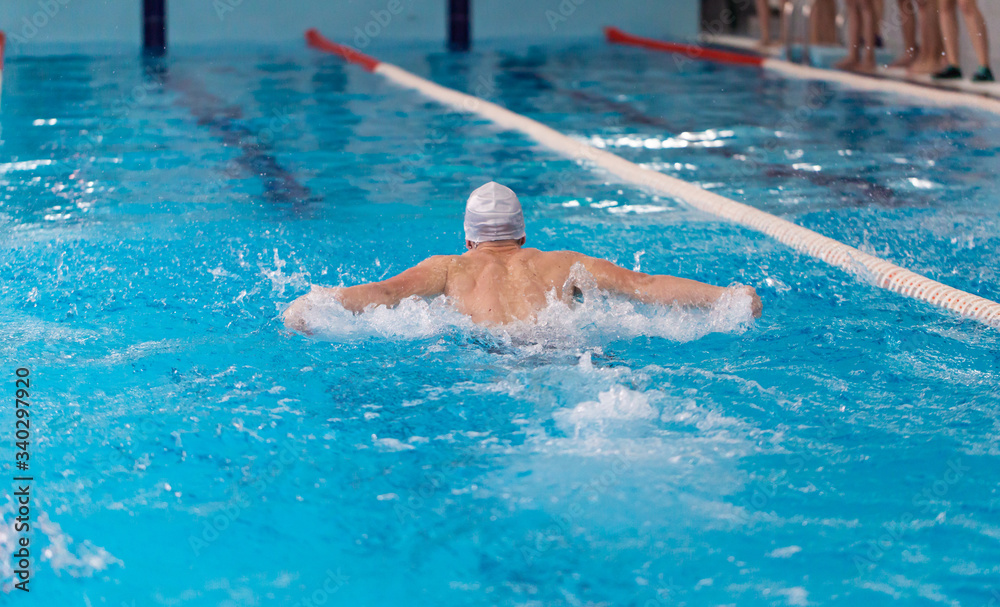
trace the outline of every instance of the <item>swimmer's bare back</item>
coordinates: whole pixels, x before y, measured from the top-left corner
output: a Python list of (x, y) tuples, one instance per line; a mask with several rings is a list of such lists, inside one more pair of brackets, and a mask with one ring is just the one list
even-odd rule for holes
[[(515, 321), (529, 321), (548, 304), (547, 294), (552, 293), (562, 301), (570, 301), (578, 287), (573, 278), (573, 267), (579, 263), (599, 289), (626, 296), (641, 302), (701, 307), (709, 307), (726, 292), (725, 288), (667, 275), (650, 275), (625, 269), (605, 260), (570, 251), (547, 252), (521, 247), (519, 241), (499, 241), (480, 244), (461, 255), (434, 256), (392, 278), (379, 282), (340, 288), (314, 288), (314, 292), (293, 302), (284, 314), (285, 325), (290, 329), (309, 334), (305, 313), (316, 300), (316, 295), (324, 295), (336, 300), (347, 309), (359, 314), (372, 305), (394, 306), (404, 299), (413, 296), (430, 297), (445, 295), (459, 311), (479, 324), (503, 324)], [(754, 317), (761, 315), (761, 302), (754, 289), (747, 286), (740, 288), (751, 296)]]

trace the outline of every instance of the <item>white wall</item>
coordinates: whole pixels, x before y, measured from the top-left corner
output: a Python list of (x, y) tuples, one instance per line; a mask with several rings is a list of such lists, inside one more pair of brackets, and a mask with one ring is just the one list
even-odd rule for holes
[(331, 39), (343, 42), (369, 42), (358, 46), (376, 46), (387, 41), (444, 41), (446, 36), (446, 0), (168, 0), (168, 35), (170, 45), (211, 44), (218, 42), (289, 42), (301, 40), (305, 29), (316, 27)]
[[(447, 0), (168, 0), (168, 43), (172, 46), (227, 43), (296, 43), (307, 28), (316, 27), (334, 40), (352, 42), (368, 40), (367, 48), (400, 41), (445, 42)], [(689, 38), (697, 33), (699, 0), (472, 0), (472, 41), (504, 38), (557, 39), (599, 37), (601, 26), (611, 24), (642, 34), (662, 37)], [(10, 55), (76, 52), (86, 43), (88, 53), (98, 49), (133, 51), (141, 46), (141, 0), (0, 0), (0, 28), (8, 33)]]
[(473, 7), (473, 37), (484, 39), (528, 36), (533, 38), (570, 37), (574, 38), (601, 36), (601, 27), (614, 25), (632, 33), (661, 38), (689, 39), (697, 35), (699, 27), (700, 0), (471, 0)]

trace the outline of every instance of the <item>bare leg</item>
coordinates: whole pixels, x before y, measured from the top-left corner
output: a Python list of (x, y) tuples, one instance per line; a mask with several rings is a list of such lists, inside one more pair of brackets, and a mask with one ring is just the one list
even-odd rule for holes
[(812, 7), (812, 11), (810, 15), (810, 40), (811, 44), (822, 44), (829, 45), (836, 44), (837, 40), (836, 31), (836, 15), (837, 9), (835, 0), (815, 0)]
[(757, 13), (760, 30), (760, 46), (767, 46), (771, 43), (770, 24), (770, 8), (768, 0), (756, 0)]
[(855, 69), (861, 72), (870, 73), (874, 72), (876, 67), (875, 56), (877, 30), (875, 2), (882, 0), (861, 0), (861, 15), (862, 31), (864, 48), (862, 53), (860, 62)]
[(861, 23), (860, 4), (861, 0), (846, 0), (846, 9), (848, 22), (847, 35), (848, 56), (833, 66), (837, 69), (846, 70), (852, 70), (856, 68), (860, 61), (861, 33)]
[(909, 66), (908, 72), (912, 74), (927, 74), (934, 73), (944, 68), (947, 64), (943, 55), (943, 44), (940, 25), (940, 18), (938, 8), (938, 0), (916, 0), (919, 17), (921, 40), (920, 49), (916, 61)]
[(964, 16), (967, 28), (980, 66), (989, 67), (990, 61), (988, 47), (988, 39), (986, 25), (984, 18), (978, 7), (976, 0), (959, 0), (959, 6)]
[(906, 67), (912, 64), (916, 60), (918, 53), (916, 38), (916, 17), (913, 0), (899, 0), (898, 4), (900, 17), (900, 27), (904, 45), (904, 50), (897, 59), (890, 64), (889, 67)]
[(787, 39), (788, 29), (788, 15), (785, 10), (789, 7), (790, 0), (783, 0), (779, 2), (779, 16), (780, 38), (780, 42), (783, 46), (789, 44), (791, 41)]
[(940, 0), (940, 22), (946, 57), (948, 64), (956, 67), (960, 65), (958, 34), (958, 25), (956, 13), (956, 0)]
[(876, 38), (881, 37), (881, 27), (884, 10), (884, 0), (871, 0), (871, 5), (874, 17), (874, 30)]

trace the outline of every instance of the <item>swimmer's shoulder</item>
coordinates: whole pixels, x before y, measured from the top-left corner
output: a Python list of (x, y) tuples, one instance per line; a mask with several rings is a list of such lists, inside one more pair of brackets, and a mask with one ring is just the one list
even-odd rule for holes
[(533, 249), (531, 253), (524, 259), (535, 274), (550, 281), (559, 282), (563, 281), (569, 273), (573, 265), (586, 258), (582, 254), (572, 251), (544, 251)]
[(427, 263), (430, 265), (446, 265), (452, 263), (461, 257), (461, 255), (440, 254), (442, 255), (433, 255), (426, 258), (423, 263)]
[(549, 258), (560, 257), (569, 254), (573, 254), (573, 251), (548, 251), (535, 248), (525, 247), (519, 250), (522, 255), (541, 258)]
[(461, 255), (433, 255), (420, 262), (417, 267), (441, 276), (447, 280), (448, 276), (454, 273), (455, 269), (460, 267), (461, 259)]
[(559, 266), (566, 265), (567, 267), (585, 258), (585, 256), (577, 252), (564, 250), (558, 251), (543, 251), (536, 249), (523, 249), (530, 254), (529, 258), (536, 263), (542, 263), (548, 266), (556, 265)]
[(433, 255), (426, 258), (417, 265), (420, 266), (432, 269), (441, 269), (449, 267), (455, 263), (461, 256), (457, 255)]

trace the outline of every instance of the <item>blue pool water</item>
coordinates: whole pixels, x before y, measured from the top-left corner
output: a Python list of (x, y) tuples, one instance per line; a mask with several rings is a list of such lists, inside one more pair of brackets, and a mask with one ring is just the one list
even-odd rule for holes
[[(14, 510), (8, 489), (0, 534), (5, 605), (890, 605), (997, 605), (1000, 590), (1000, 332), (879, 289), (761, 236), (642, 191), (318, 53), (290, 48), (178, 53), (163, 63), (83, 56), (11, 60), (0, 119), (0, 348), (4, 362), (4, 454), (9, 454), (14, 368), (31, 369), (35, 568), (30, 596), (11, 590)], [(1000, 299), (1000, 209), (995, 194), (1000, 118), (971, 110), (921, 107), (911, 101), (621, 48), (585, 46), (483, 48), (465, 57), (401, 47), (382, 57), (448, 86), (475, 93), (628, 158), (795, 221), (961, 289)], [(530, 245), (574, 249), (646, 271), (755, 286), (765, 302), (764, 318), (752, 322), (738, 301), (701, 314), (596, 299), (574, 310), (550, 309), (539, 326), (491, 332), (471, 325), (439, 302), (413, 302), (358, 318), (328, 309), (321, 340), (285, 333), (277, 315), (311, 284), (351, 284), (385, 278), (432, 254), (462, 252), (461, 214), (467, 192), (491, 178), (515, 188), (525, 205)]]

